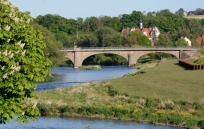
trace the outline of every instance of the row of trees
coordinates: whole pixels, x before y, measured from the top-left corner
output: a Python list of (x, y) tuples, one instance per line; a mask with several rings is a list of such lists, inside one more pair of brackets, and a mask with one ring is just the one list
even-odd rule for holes
[[(117, 17), (102, 16), (98, 17), (92, 16), (94, 17), (87, 17), (86, 19), (80, 18), (76, 19), (67, 19), (58, 15), (54, 15), (48, 14), (44, 16), (39, 16), (36, 18), (36, 22), (41, 25), (45, 27), (49, 30), (56, 36), (56, 40), (62, 42), (64, 47), (74, 47), (74, 45), (81, 47), (97, 47), (120, 46), (124, 46), (147, 45), (149, 42), (142, 43), (137, 40), (136, 42), (131, 34), (125, 36), (121, 35), (121, 30), (124, 28), (130, 28), (134, 27), (138, 28), (138, 24), (140, 20), (142, 20), (145, 28), (158, 27), (161, 32), (161, 37), (163, 37), (158, 39), (161, 40), (165, 39), (166, 37), (165, 41), (168, 40), (168, 42), (160, 41), (157, 42), (164, 42), (157, 45), (164, 45), (168, 46), (176, 44), (168, 43), (170, 42), (180, 42), (180, 38), (185, 36), (189, 38), (193, 41), (202, 34), (204, 34), (204, 19), (198, 20), (200, 19), (187, 19), (177, 13), (175, 14), (171, 13), (168, 9), (166, 10), (162, 10), (158, 12), (156, 17), (150, 15), (144, 16), (140, 11), (134, 11), (130, 14), (124, 14)], [(140, 37), (141, 35), (136, 34)]]
[[(45, 51), (46, 55), (50, 58), (54, 66), (58, 65), (65, 60), (61, 57), (65, 57), (58, 51), (64, 47), (118, 47), (123, 46), (127, 47), (140, 46), (151, 46), (151, 42), (143, 33), (139, 32), (132, 32), (126, 36), (121, 34), (122, 29), (135, 27), (138, 28), (139, 22), (141, 19), (143, 22), (143, 26), (146, 28), (158, 27), (161, 33), (158, 41), (153, 44), (156, 46), (187, 46), (187, 44), (182, 37), (187, 37), (191, 39), (193, 46), (197, 46), (196, 39), (202, 34), (204, 34), (204, 19), (187, 19), (183, 17), (183, 9), (179, 9), (175, 14), (171, 13), (168, 9), (167, 9), (156, 12), (156, 17), (153, 15), (155, 12), (150, 12), (145, 15), (138, 11), (134, 11), (130, 14), (124, 14), (117, 17), (103, 16), (98, 17), (92, 16), (85, 19), (81, 18), (73, 19), (67, 19), (58, 15), (54, 15), (48, 14), (44, 16), (38, 16), (33, 24), (32, 23), (33, 27), (38, 29), (42, 31), (45, 38), (43, 39), (48, 46)], [(111, 56), (112, 60), (115, 57)], [(96, 59), (99, 57), (95, 57)]]

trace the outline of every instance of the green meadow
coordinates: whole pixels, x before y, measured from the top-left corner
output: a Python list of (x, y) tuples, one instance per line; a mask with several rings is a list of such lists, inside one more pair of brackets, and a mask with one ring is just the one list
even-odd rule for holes
[(203, 95), (204, 87), (204, 70), (198, 70), (196, 71), (188, 70), (178, 65), (178, 60), (176, 59), (171, 59), (173, 60), (168, 60), (158, 63), (154, 63), (153, 67), (151, 66), (152, 64), (147, 65), (146, 68), (139, 70), (144, 72), (142, 73), (144, 74), (130, 74), (121, 78), (117, 78), (110, 81), (117, 89), (119, 92), (123, 93), (127, 93), (132, 96), (149, 97), (154, 98), (158, 98), (176, 100), (180, 100), (190, 102), (196, 102), (203, 101), (204, 99), (204, 93)]
[[(91, 82), (88, 84), (81, 86), (75, 86), (67, 88), (58, 88), (51, 90), (37, 92), (38, 100), (37, 98), (38, 104), (37, 106), (42, 116), (52, 116), (75, 117), (103, 118), (107, 118), (125, 120), (132, 120), (140, 122), (144, 122), (163, 125), (169, 125), (192, 128), (200, 127), (204, 128), (204, 93), (203, 95), (204, 87), (204, 78), (203, 80), (204, 71), (198, 71), (188, 70), (178, 65), (178, 60), (174, 59), (169, 60), (155, 61), (150, 61), (151, 63), (142, 64), (138, 72), (128, 74), (123, 77), (105, 81), (99, 84)], [(37, 100), (29, 100), (31, 102)]]

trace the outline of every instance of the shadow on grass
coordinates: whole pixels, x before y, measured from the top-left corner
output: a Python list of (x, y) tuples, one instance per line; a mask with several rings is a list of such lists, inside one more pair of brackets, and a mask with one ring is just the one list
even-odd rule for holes
[(185, 70), (193, 70), (191, 69), (190, 68), (179, 64), (180, 63), (175, 63), (174, 65), (178, 66), (184, 69)]
[(153, 59), (147, 58), (140, 58), (142, 59), (138, 59), (138, 63), (143, 63), (141, 64), (145, 63), (148, 63), (152, 61), (153, 61)]

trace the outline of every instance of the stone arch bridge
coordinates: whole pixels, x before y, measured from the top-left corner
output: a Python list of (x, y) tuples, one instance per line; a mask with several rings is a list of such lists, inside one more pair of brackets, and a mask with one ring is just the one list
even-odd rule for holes
[(107, 48), (108, 47), (104, 48), (66, 48), (61, 51), (66, 51), (66, 57), (70, 59), (73, 62), (75, 70), (76, 69), (83, 65), (82, 64), (85, 59), (90, 56), (93, 55), (104, 53), (107, 53), (119, 55), (123, 57), (127, 60), (128, 64), (128, 66), (132, 66), (131, 65), (136, 63), (139, 58), (143, 55), (156, 52), (168, 53), (175, 56), (176, 58), (181, 59), (183, 59), (191, 56), (200, 48), (182, 47), (147, 47), (129, 48)]

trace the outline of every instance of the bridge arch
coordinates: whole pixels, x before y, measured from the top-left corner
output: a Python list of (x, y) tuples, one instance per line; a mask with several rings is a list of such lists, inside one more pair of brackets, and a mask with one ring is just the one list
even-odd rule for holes
[(75, 53), (73, 52), (67, 52), (66, 56), (65, 57), (69, 59), (70, 59), (73, 64), (75, 63), (75, 61), (74, 56), (75, 58)]
[(83, 64), (84, 60), (91, 56), (101, 54), (113, 54), (118, 55), (124, 58), (124, 60), (125, 58), (128, 63), (128, 55), (120, 52), (90, 52), (92, 53), (88, 52), (89, 53), (85, 52), (84, 52), (81, 57), (81, 60), (79, 64), (80, 64), (80, 66)]
[(179, 59), (179, 55), (180, 57), (179, 52), (175, 51), (144, 51), (144, 53), (143, 51), (141, 55), (140, 53), (138, 60), (141, 56), (146, 55), (152, 53), (159, 53), (157, 52), (163, 53), (170, 54), (174, 56), (178, 59)]

